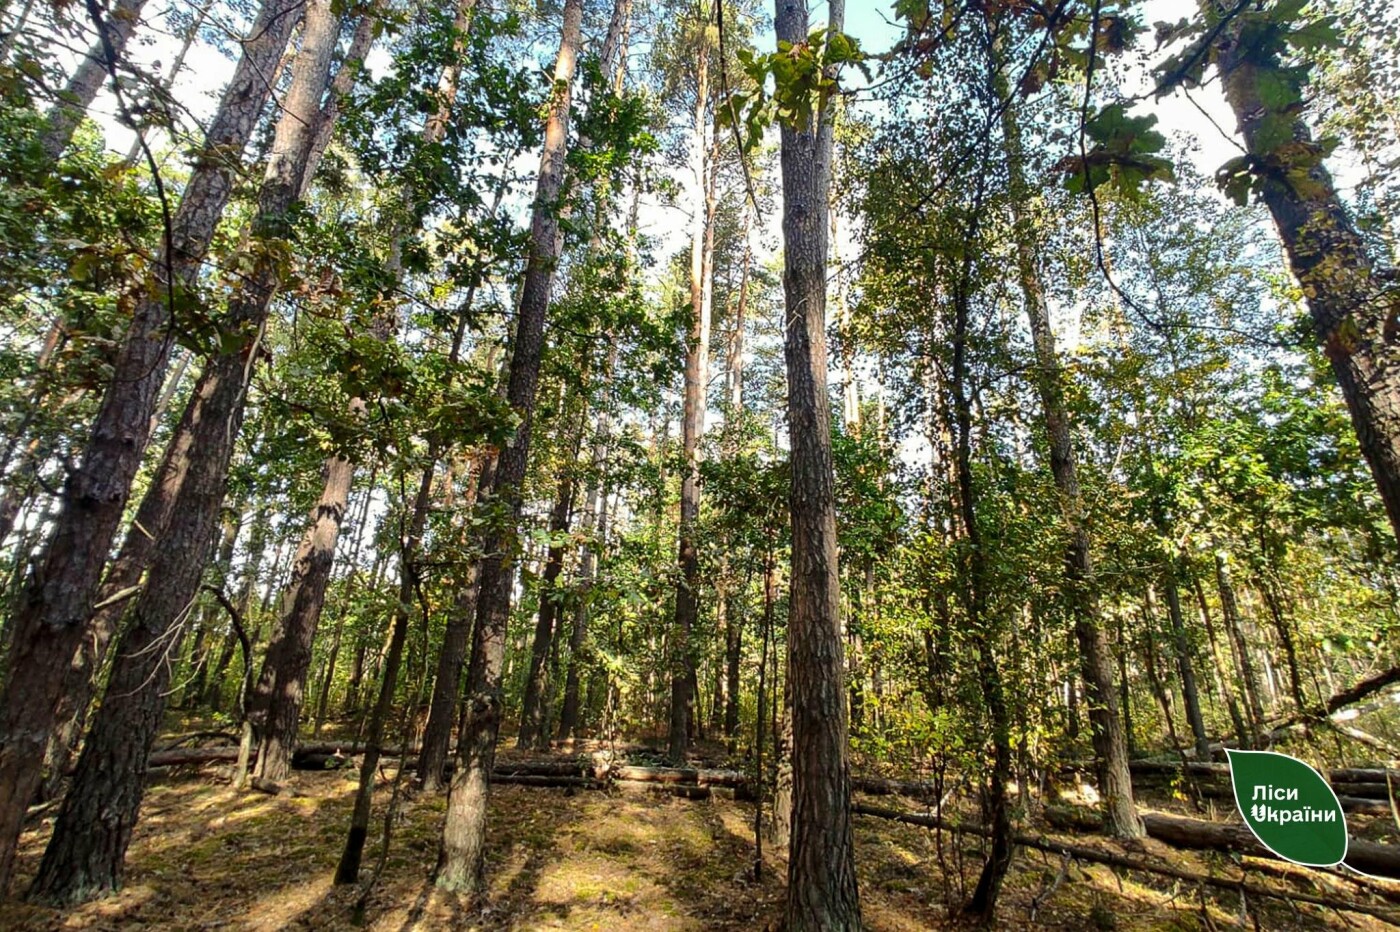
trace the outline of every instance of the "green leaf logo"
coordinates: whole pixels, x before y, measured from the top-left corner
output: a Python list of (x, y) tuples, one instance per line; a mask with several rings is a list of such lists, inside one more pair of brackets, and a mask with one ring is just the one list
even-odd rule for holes
[(1261, 844), (1279, 857), (1301, 865), (1322, 867), (1335, 865), (1345, 858), (1349, 846), (1343, 810), (1333, 790), (1316, 770), (1302, 761), (1287, 755), (1271, 752), (1227, 750), (1235, 799), (1242, 817)]

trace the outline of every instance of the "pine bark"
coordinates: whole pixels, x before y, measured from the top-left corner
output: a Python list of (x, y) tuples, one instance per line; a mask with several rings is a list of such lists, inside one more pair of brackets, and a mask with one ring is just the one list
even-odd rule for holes
[[(793, 794), (786, 916), (789, 932), (808, 930), (855, 930), (861, 927), (849, 802), (850, 784), (843, 648), (840, 626), (840, 599), (825, 330), (828, 196), (833, 158), (832, 113), (816, 113), (806, 131), (785, 124), (781, 130), (784, 262), (783, 279), (787, 321), (785, 343), (792, 476), (790, 498), (792, 537), (787, 676), (791, 695)], [(807, 40), (809, 21), (805, 0), (777, 0), (775, 18), (776, 39), (797, 44)], [(844, 2), (830, 3), (830, 31), (842, 31)]]
[(275, 783), (285, 779), (290, 769), (291, 756), (297, 745), (298, 727), (306, 679), (312, 656), (312, 646), (332, 571), (337, 540), (353, 481), (353, 465), (347, 460), (336, 456), (326, 461), (324, 486), (293, 560), (291, 578), (282, 597), (282, 613), (275, 637), (270, 641), (251, 701), (250, 716), (260, 743), (256, 777)]
[[(450, 612), (439, 655), (427, 722), (425, 726), (417, 771), (425, 791), (434, 792), (442, 788), (453, 724), (459, 700), (463, 666), (466, 661), (476, 615), (480, 588), (481, 559), (476, 557), (471, 562)], [(465, 508), (469, 511), (474, 507), (479, 490), (489, 489), (494, 481), (496, 459), (494, 454), (486, 454), (482, 458), (479, 474)]]
[(170, 478), (183, 472), (193, 440), (190, 430), (177, 429), (166, 446), (156, 477), (141, 502), (119, 550), (103, 578), (95, 609), (88, 622), (88, 633), (74, 654), (64, 676), (63, 688), (55, 706), (54, 725), (45, 758), (49, 782), (66, 773), (83, 731), (87, 712), (97, 687), (96, 678), (121, 619), (132, 604), (130, 595), (140, 584), (166, 528), (175, 503), (178, 487)]
[(478, 897), (485, 893), (485, 844), (489, 782), (500, 724), (502, 671), (515, 559), (515, 546), (523, 504), (523, 490), (551, 290), (558, 259), (559, 208), (565, 180), (568, 130), (574, 77), (581, 35), (582, 0), (565, 0), (560, 48), (553, 71), (553, 94), (547, 118), (533, 210), (529, 253), (521, 295), (506, 398), (521, 420), (515, 435), (500, 453), (492, 494), (503, 506), (501, 524), (488, 532), (483, 553), (465, 725), (459, 740), (459, 761), (449, 792), (448, 808), (436, 872), (437, 886)]
[(26, 808), (40, 780), (42, 758), (67, 667), (85, 635), (101, 576), (149, 436), (150, 421), (173, 341), (168, 330), (175, 304), (186, 301), (228, 198), (239, 157), (261, 115), (273, 85), (267, 80), (283, 53), (301, 6), (294, 0), (267, 0), (253, 25), (234, 74), (207, 133), (201, 155), (173, 219), (168, 240), (155, 261), (157, 282), (138, 302), (78, 466), (67, 475), (55, 524), (10, 617), (10, 671), (0, 701), (0, 893), (9, 887), (15, 848)]
[[(120, 888), (125, 853), (141, 802), (146, 761), (162, 722), (172, 664), (212, 546), (232, 455), (243, 417), (247, 387), (258, 358), (268, 309), (280, 283), (279, 263), (264, 251), (225, 314), (224, 329), (240, 336), (235, 347), (208, 362), (176, 432), (189, 434), (187, 454), (160, 480), (175, 489), (173, 508), (143, 591), (119, 643), (104, 700), (96, 716), (30, 894), (33, 899), (70, 904)], [(254, 229), (262, 237), (285, 236), (289, 211), (297, 199), (311, 139), (310, 126), (326, 88), (340, 26), (327, 0), (311, 0), (304, 9), (306, 25), (260, 191)]]
[(100, 26), (102, 34), (82, 58), (47, 116), (47, 125), (40, 138), (40, 147), (46, 158), (55, 162), (67, 150), (74, 133), (111, 71), (120, 67), (120, 60), (141, 16), (146, 0), (119, 0)]
[(1320, 156), (1300, 169), (1290, 162), (1316, 151), (1308, 126), (1298, 114), (1291, 118), (1291, 141), (1276, 151), (1270, 149), (1268, 124), (1274, 113), (1262, 100), (1261, 89), (1271, 70), (1284, 66), (1273, 51), (1240, 40), (1239, 30), (1229, 29), (1218, 43), (1215, 58), (1221, 74), (1224, 96), (1234, 112), (1259, 181), (1261, 197), (1273, 217), (1292, 270), (1305, 295), (1316, 336), (1342, 390), (1362, 452), (1369, 465), (1394, 532), (1400, 537), (1400, 359), (1397, 355), (1395, 325), (1398, 297), (1377, 278), (1373, 261)]

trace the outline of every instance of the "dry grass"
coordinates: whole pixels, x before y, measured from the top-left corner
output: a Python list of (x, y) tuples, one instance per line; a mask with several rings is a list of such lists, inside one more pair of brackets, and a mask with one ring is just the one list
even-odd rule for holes
[[(210, 772), (152, 784), (129, 855), (125, 889), (119, 895), (65, 912), (12, 903), (0, 906), (0, 928), (14, 930), (126, 929), (195, 930), (367, 929), (388, 932), (422, 929), (739, 930), (775, 928), (781, 911), (783, 863), (768, 857), (762, 882), (752, 881), (751, 805), (507, 786), (495, 790), (492, 809), (491, 894), (488, 907), (472, 910), (438, 895), (426, 878), (434, 860), (444, 805), (442, 797), (408, 798), (401, 809), (384, 875), (358, 918), (351, 909), (360, 891), (330, 884), (353, 800), (354, 770), (296, 774), (290, 784), (301, 797), (236, 792)], [(1028, 926), (1035, 899), (1035, 925), (1050, 929), (1186, 930), (1240, 928), (1239, 897), (1177, 884), (1146, 874), (1121, 875), (1104, 867), (1071, 865), (1057, 887), (1062, 863), (1030, 851), (1019, 856), (1004, 897), (999, 925), (1009, 928)], [(869, 929), (896, 931), (951, 927), (948, 904), (958, 902), (981, 864), (977, 841), (861, 817), (857, 824), (862, 904)], [(1384, 929), (1376, 920), (1276, 902), (1249, 904), (1248, 929)], [(33, 872), (51, 826), (46, 823), (25, 834), (19, 881)], [(1203, 872), (1225, 864), (1219, 858), (1179, 854), (1182, 865)], [(379, 821), (365, 863), (377, 863)], [(378, 821), (390, 793), (380, 789)]]

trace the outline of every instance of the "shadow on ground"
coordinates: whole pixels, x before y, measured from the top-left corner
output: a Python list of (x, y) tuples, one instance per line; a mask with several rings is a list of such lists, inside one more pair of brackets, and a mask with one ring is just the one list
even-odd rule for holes
[[(299, 795), (238, 792), (208, 772), (151, 785), (128, 859), (126, 886), (118, 895), (64, 912), (12, 902), (0, 904), (0, 930), (230, 930), (250, 932), (363, 928), (383, 932), (447, 929), (516, 930), (760, 930), (779, 927), (785, 867), (780, 856), (767, 851), (763, 880), (753, 881), (752, 805), (503, 785), (493, 791), (489, 847), (490, 898), (483, 909), (442, 894), (429, 882), (446, 805), (443, 796), (407, 796), (398, 809), (382, 874), (367, 896), (363, 885), (338, 888), (331, 884), (353, 801), (355, 771), (296, 773), (288, 786)], [(1062, 929), (1204, 929), (1238, 926), (1240, 903), (1234, 893), (1198, 890), (1137, 874), (1121, 876), (1104, 867), (1069, 864), (1035, 853), (1022, 853), (1007, 885), (999, 926)], [(948, 903), (958, 901), (957, 873), (973, 878), (980, 867), (979, 843), (910, 826), (859, 818), (857, 837), (862, 904), (868, 929), (895, 932), (951, 927)], [(1384, 928), (1372, 919), (1250, 902), (1247, 907), (1262, 929)], [(48, 820), (25, 833), (17, 889), (32, 875), (52, 825)], [(381, 787), (365, 863), (370, 870), (381, 862), (380, 840), (391, 790)], [(1210, 870), (1212, 862), (1185, 854), (1195, 870)]]

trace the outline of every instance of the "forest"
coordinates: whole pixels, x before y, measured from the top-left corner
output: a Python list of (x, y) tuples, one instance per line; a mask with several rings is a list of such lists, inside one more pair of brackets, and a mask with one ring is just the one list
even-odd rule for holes
[[(774, 0), (0, 0), (0, 929), (408, 929), (871, 930), (1035, 926), (1065, 930), (1382, 929), (1400, 924), (1400, 8), (1381, 0)], [(1313, 767), (1343, 847), (1324, 864), (1281, 854), (1246, 813), (1237, 766), (1251, 751), (1284, 753)]]

